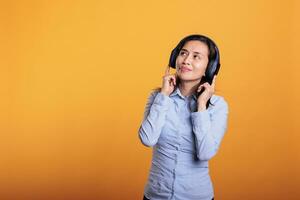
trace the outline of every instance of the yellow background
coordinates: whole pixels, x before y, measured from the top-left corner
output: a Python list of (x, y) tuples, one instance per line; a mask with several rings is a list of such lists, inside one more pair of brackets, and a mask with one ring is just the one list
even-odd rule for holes
[(141, 145), (137, 134), (142, 118), (146, 101), (151, 89), (161, 85), (161, 79), (171, 51), (180, 39), (189, 34), (196, 33), (208, 35), (218, 44), (221, 54), (221, 68), (216, 83), (217, 93), (228, 101), (230, 111), (228, 129), (218, 153), (210, 162), (210, 171), (215, 189), (215, 198), (223, 200), (249, 199), (279, 200), (300, 198), (299, 182), (300, 184), (299, 127), (299, 68), (300, 2), (295, 0), (278, 0), (176, 1), (96, 1), (76, 1), (66, 0), (40, 1), (29, 0), (25, 1), (0, 1), (1, 44), (0, 75), (0, 199), (99, 199), (103, 200), (142, 199), (151, 159), (151, 149)]

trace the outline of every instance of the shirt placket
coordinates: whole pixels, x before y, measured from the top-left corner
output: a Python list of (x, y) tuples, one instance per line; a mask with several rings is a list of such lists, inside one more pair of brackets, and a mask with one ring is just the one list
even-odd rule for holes
[(175, 149), (176, 147), (175, 161), (175, 165), (173, 171), (173, 177), (172, 190), (172, 194), (170, 198), (172, 200), (174, 199), (174, 192), (177, 190), (175, 189), (176, 185), (175, 182), (176, 184), (178, 165), (178, 161), (181, 151), (181, 132), (184, 131), (187, 125), (185, 123), (186, 117), (188, 110), (189, 102), (187, 98), (185, 98), (183, 103), (175, 102), (175, 110), (179, 120), (177, 128), (178, 128), (178, 132), (177, 139), (176, 144), (177, 142)]

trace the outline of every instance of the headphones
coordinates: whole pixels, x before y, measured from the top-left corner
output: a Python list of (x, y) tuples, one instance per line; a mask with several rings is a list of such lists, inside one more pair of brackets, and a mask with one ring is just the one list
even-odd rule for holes
[(172, 51), (170, 57), (169, 62), (169, 66), (175, 69), (176, 67), (176, 59), (180, 52), (186, 42), (193, 40), (195, 40), (203, 42), (207, 45), (210, 53), (211, 54), (211, 48), (214, 48), (215, 52), (215, 55), (210, 55), (209, 56), (209, 61), (206, 69), (204, 78), (204, 82), (208, 82), (211, 85), (215, 74), (216, 75), (217, 75), (220, 68), (220, 56), (219, 51), (217, 46), (211, 39), (206, 36), (202, 35), (194, 34), (186, 37), (182, 39)]

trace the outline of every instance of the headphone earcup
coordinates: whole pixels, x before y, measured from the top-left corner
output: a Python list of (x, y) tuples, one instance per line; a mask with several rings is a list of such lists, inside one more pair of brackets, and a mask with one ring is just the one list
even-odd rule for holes
[(169, 61), (169, 66), (175, 69), (176, 67), (176, 60), (177, 52), (177, 48), (176, 48), (172, 50)]
[(205, 76), (207, 76), (207, 80), (209, 81), (206, 81), (210, 84), (212, 84), (213, 79), (215, 75), (217, 75), (220, 68), (220, 60), (218, 48), (215, 45), (216, 55), (216, 56), (214, 60), (210, 61), (207, 67), (207, 69), (205, 73)]
[(212, 78), (214, 75), (214, 71), (212, 66), (213, 64), (211, 61), (207, 67), (207, 69), (205, 73), (205, 77), (206, 83), (207, 81), (210, 85), (211, 83)]
[(206, 81), (210, 84), (211, 84), (215, 75), (217, 75), (220, 67), (220, 65), (218, 61), (219, 60), (215, 60), (211, 62), (210, 62), (205, 73)]

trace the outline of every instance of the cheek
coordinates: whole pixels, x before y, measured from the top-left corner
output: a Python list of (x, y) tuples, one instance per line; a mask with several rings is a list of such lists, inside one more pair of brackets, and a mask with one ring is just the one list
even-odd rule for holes
[(178, 56), (175, 63), (175, 67), (177, 71), (178, 70), (181, 63), (182, 62), (180, 58)]
[(205, 71), (207, 66), (207, 63), (203, 62), (198, 63), (194, 64), (194, 67), (195, 71)]
[(179, 55), (176, 59), (176, 65), (181, 63), (182, 61), (182, 59)]
[(201, 64), (194, 65), (194, 74), (197, 76), (201, 76), (205, 75), (206, 68), (206, 64), (205, 63), (201, 63)]

